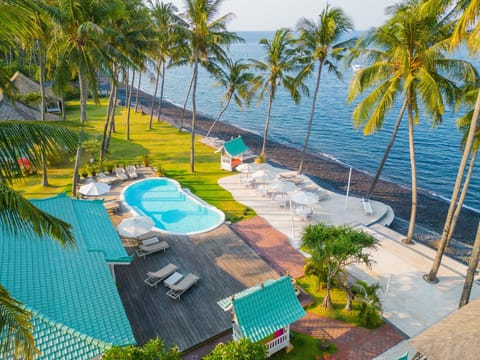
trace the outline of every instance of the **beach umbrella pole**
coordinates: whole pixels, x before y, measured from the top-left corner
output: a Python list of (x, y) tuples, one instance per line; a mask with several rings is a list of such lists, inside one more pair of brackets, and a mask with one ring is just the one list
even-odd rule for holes
[(345, 203), (345, 209), (347, 209), (348, 205), (348, 200), (350, 188), (351, 179), (352, 169), (350, 166), (349, 173), (347, 187)]

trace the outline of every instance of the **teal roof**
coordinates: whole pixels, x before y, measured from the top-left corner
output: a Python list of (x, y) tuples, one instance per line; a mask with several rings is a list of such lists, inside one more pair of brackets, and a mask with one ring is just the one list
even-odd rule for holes
[[(0, 223), (0, 233), (2, 237), (0, 244), (0, 262), (2, 266), (0, 273), (0, 283), (17, 299), (45, 319), (50, 319), (59, 325), (58, 329), (72, 329), (78, 333), (102, 343), (120, 345), (136, 343), (132, 331), (106, 260), (124, 262), (128, 257), (115, 231), (101, 202), (74, 200), (63, 194), (52, 198), (31, 201), (39, 208), (71, 224), (76, 243), (76, 248), (63, 248), (56, 242), (50, 239), (40, 239), (34, 235), (21, 237), (5, 232)], [(33, 329), (35, 338), (44, 338), (44, 326)], [(63, 351), (60, 343), (57, 347), (58, 352)], [(47, 349), (39, 348), (43, 352)]]
[(239, 135), (239, 137), (224, 143), (223, 146), (224, 151), (228, 153), (229, 155), (233, 156), (237, 156), (249, 150), (245, 143), (244, 143), (242, 138)]
[(288, 325), (305, 316), (305, 312), (297, 298), (289, 275), (264, 284), (263, 287), (257, 287), (254, 291), (233, 300), (233, 306), (239, 328), (243, 337), (249, 338), (253, 342), (259, 341), (275, 332), (279, 329)]

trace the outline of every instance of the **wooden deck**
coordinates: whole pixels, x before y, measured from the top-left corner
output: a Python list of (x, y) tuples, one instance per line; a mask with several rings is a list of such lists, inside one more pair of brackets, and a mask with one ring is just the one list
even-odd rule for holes
[[(166, 235), (161, 237), (171, 245), (167, 251), (149, 255), (145, 259), (136, 257), (130, 266), (116, 266), (115, 269), (119, 292), (138, 344), (143, 344), (151, 338), (159, 337), (165, 340), (167, 345), (176, 344), (183, 351), (222, 333), (231, 328), (231, 314), (225, 312), (217, 305), (217, 301), (265, 280), (280, 276), (227, 226), (223, 225), (217, 229), (205, 234), (190, 236), (180, 236)], [(192, 273), (201, 277), (197, 284), (181, 296), (181, 300), (173, 300), (166, 295), (167, 289), (161, 282), (156, 289), (145, 285), (143, 281), (148, 271), (157, 270), (170, 262), (177, 265), (182, 274)]]

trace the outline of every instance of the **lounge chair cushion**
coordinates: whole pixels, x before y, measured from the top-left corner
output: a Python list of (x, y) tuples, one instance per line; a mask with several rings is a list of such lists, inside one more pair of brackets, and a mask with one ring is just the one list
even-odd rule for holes
[(196, 284), (199, 279), (199, 277), (191, 273), (188, 273), (181, 281), (174, 285), (170, 285), (169, 288), (170, 288), (166, 294), (173, 299), (180, 299), (180, 296), (194, 285)]
[(150, 245), (140, 245), (136, 252), (138, 256), (146, 258), (144, 257), (147, 255), (149, 255), (160, 251), (164, 251), (169, 248), (169, 244), (165, 241), (161, 241)]
[(154, 286), (156, 287), (159, 282), (160, 282), (169, 276), (177, 270), (177, 266), (173, 264), (170, 263), (168, 264), (162, 268), (154, 272), (149, 272), (147, 273), (147, 277), (144, 281), (144, 283), (152, 287)]

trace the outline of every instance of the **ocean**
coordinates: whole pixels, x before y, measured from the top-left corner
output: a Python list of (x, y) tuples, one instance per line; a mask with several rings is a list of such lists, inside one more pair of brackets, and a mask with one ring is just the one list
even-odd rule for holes
[[(309, 146), (309, 152), (322, 155), (364, 172), (374, 174), (382, 157), (390, 138), (392, 129), (400, 109), (400, 103), (386, 115), (383, 128), (373, 135), (364, 136), (361, 128), (357, 129), (353, 127), (352, 114), (355, 104), (346, 104), (349, 85), (354, 71), (350, 68), (343, 68), (343, 80), (338, 80), (333, 74), (323, 71)], [(415, 128), (415, 142), (418, 186), (432, 195), (448, 201), (451, 197), (461, 156), (460, 140), (461, 134), (456, 125), (456, 120), (462, 112), (455, 113), (452, 109), (446, 109), (442, 124), (434, 126), (428, 116), (421, 114), (419, 123)], [(303, 97), (300, 104), (296, 105), (285, 90), (279, 89), (272, 107), (269, 136), (271, 140), (297, 148), (302, 148), (304, 142), (311, 106), (311, 98)], [(409, 187), (411, 183), (407, 119), (405, 115), (395, 143), (382, 173), (382, 178)], [(262, 136), (266, 118), (268, 98), (266, 98), (259, 104), (253, 103), (251, 107), (241, 110), (232, 102), (220, 120)], [(197, 92), (197, 111), (212, 118), (216, 117), (222, 107), (223, 88), (214, 86), (215, 81), (204, 71), (200, 71)], [(167, 69), (165, 78), (164, 99), (182, 107), (192, 74), (189, 66)], [(272, 39), (273, 32), (238, 32), (245, 39), (245, 43), (231, 45), (230, 56), (234, 59), (263, 59), (262, 49), (258, 42), (262, 38)], [(474, 171), (465, 204), (469, 208), (480, 211), (480, 169), (478, 165)], [(155, 81), (150, 73), (142, 76), (141, 90), (153, 94)], [(468, 58), (465, 51), (457, 56), (467, 59), (480, 69), (479, 59)], [(308, 82), (312, 93), (315, 79), (313, 76)], [(211, 136), (215, 136), (214, 129)]]

